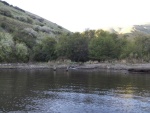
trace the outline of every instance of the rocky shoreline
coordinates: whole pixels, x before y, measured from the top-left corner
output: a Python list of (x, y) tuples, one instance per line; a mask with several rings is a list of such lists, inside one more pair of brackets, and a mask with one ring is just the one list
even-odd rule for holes
[(87, 70), (92, 69), (101, 69), (118, 70), (126, 70), (130, 72), (150, 72), (150, 63), (144, 64), (123, 64), (119, 63), (121, 64), (105, 63), (89, 64), (69, 64), (71, 65), (67, 64), (56, 64), (40, 63), (3, 63), (5, 64), (0, 64), (0, 69), (55, 69), (53, 70), (60, 69), (64, 69), (68, 70), (73, 69)]

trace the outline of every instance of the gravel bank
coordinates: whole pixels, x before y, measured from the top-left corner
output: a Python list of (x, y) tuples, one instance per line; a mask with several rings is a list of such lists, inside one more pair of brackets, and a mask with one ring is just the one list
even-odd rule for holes
[(105, 63), (89, 64), (71, 64), (73, 65), (65, 64), (58, 64), (54, 65), (56, 64), (51, 65), (47, 63), (7, 63), (5, 64), (0, 64), (0, 69), (69, 69), (67, 70), (72, 69), (104, 69), (119, 70), (124, 70), (139, 69), (149, 69), (150, 71), (150, 63), (144, 64), (121, 64), (117, 63), (119, 64)]

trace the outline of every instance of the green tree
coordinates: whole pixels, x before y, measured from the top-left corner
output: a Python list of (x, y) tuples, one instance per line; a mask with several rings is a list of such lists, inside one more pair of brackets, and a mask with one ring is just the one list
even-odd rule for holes
[(114, 34), (112, 34), (108, 32), (106, 32), (102, 30), (98, 30), (97, 32), (96, 30), (96, 37), (91, 40), (89, 46), (89, 55), (90, 59), (95, 60), (103, 61), (104, 60), (116, 59), (119, 58), (121, 52), (121, 48), (123, 48), (119, 46), (123, 43), (124, 43), (122, 39), (121, 41), (118, 37), (118, 35), (113, 33)]
[(128, 58), (132, 59), (137, 57), (137, 54), (135, 50), (136, 50), (136, 48), (135, 41), (127, 41), (126, 45), (124, 46), (121, 52), (121, 54), (120, 58)]
[(85, 38), (82, 34), (78, 33), (72, 33), (74, 34), (63, 36), (65, 37), (61, 37), (57, 45), (57, 46), (56, 50), (59, 57), (63, 57), (71, 59), (73, 61), (79, 62), (79, 61), (83, 62), (88, 60), (88, 43), (87, 38)]
[(60, 36), (58, 40), (58, 42), (56, 46), (56, 53), (58, 58), (63, 59), (67, 59), (69, 55), (68, 51), (69, 53), (69, 39), (70, 41), (69, 37), (69, 33), (68, 35), (64, 34)]
[(150, 60), (150, 37), (149, 36), (145, 36), (144, 35), (137, 37), (133, 40), (135, 40), (135, 44), (136, 46), (135, 51), (138, 57), (138, 58), (148, 61)]
[(34, 48), (34, 60), (39, 61), (45, 61), (52, 60), (56, 59), (55, 49), (56, 43), (55, 39), (54, 39), (50, 37), (47, 37), (45, 38), (38, 43), (37, 44)]
[(15, 51), (17, 61), (21, 62), (19, 61), (23, 62), (27, 62), (28, 60), (28, 56), (29, 58), (28, 53), (28, 49), (26, 45), (22, 43), (17, 43), (15, 47), (16, 53)]
[(0, 36), (0, 61), (3, 62), (11, 62), (11, 60), (13, 56), (12, 57), (13, 53), (13, 49), (14, 45), (13, 39), (11, 35), (7, 33), (2, 33), (1, 31)]
[(75, 33), (70, 36), (69, 45), (69, 58), (73, 61), (80, 62), (78, 61), (84, 62), (88, 60), (88, 43), (87, 38), (82, 36), (80, 33)]
[(87, 30), (83, 32), (82, 35), (88, 39), (89, 41), (93, 38), (95, 37), (95, 30)]

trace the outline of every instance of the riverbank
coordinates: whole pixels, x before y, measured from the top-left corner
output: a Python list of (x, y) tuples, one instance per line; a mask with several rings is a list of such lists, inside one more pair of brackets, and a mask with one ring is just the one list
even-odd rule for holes
[(0, 69), (55, 69), (53, 70), (61, 69), (65, 69), (69, 70), (74, 69), (80, 69), (84, 70), (88, 69), (86, 70), (93, 69), (101, 69), (118, 70), (125, 70), (133, 72), (136, 71), (134, 72), (138, 71), (137, 72), (141, 71), (142, 72), (144, 70), (150, 70), (150, 63), (144, 64), (133, 64), (115, 63), (117, 64), (111, 63), (99, 63), (91, 64), (85, 63), (79, 64), (81, 63), (67, 64), (61, 64), (55, 63), (57, 64), (53, 63), (54, 64), (48, 63), (2, 63), (4, 64), (0, 64)]

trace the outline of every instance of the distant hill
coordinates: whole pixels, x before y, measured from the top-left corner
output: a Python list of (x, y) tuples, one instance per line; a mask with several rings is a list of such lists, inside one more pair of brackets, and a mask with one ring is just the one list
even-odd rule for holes
[(139, 25), (135, 25), (126, 27), (118, 27), (104, 28), (103, 29), (112, 33), (125, 34), (135, 35), (140, 33), (141, 34), (150, 35), (150, 24), (146, 23), (148, 24)]
[(70, 31), (55, 23), (49, 21), (41, 17), (26, 11), (18, 7), (10, 5), (9, 3), (0, 0), (0, 31), (5, 32), (7, 32), (11, 34), (14, 34), (19, 31), (23, 31), (28, 33), (37, 37), (42, 37), (43, 35), (48, 36), (56, 36), (60, 35), (64, 33), (69, 33)]

